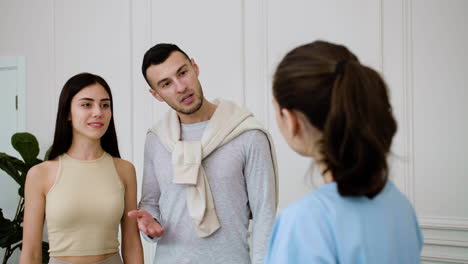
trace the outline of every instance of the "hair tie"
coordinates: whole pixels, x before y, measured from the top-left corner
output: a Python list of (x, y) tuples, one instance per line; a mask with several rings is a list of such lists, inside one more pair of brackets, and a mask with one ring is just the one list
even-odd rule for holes
[(346, 60), (343, 60), (339, 61), (336, 65), (335, 69), (335, 73), (334, 73), (336, 76), (341, 75), (344, 73), (344, 69), (345, 65), (349, 62)]

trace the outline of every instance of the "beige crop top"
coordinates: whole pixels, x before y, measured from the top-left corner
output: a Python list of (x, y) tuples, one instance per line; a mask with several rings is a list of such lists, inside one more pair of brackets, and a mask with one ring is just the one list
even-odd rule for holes
[(112, 156), (105, 152), (99, 159), (90, 161), (76, 160), (65, 154), (59, 156), (59, 167), (55, 183), (46, 196), (46, 219), (48, 232), (50, 256), (76, 256), (97, 255), (118, 252), (119, 248), (118, 234), (119, 226), (124, 210), (124, 187), (117, 173)]

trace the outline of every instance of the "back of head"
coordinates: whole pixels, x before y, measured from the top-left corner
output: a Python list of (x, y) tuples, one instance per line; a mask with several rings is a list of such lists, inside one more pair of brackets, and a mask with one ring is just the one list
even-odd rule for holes
[(157, 65), (163, 63), (172, 53), (177, 51), (182, 53), (186, 58), (190, 60), (189, 56), (175, 44), (159, 43), (154, 46), (147, 51), (144, 56), (142, 64), (142, 73), (147, 83), (151, 86), (148, 80), (146, 72), (149, 67), (153, 65)]
[(49, 156), (50, 161), (54, 159), (58, 156), (68, 151), (71, 145), (73, 136), (72, 128), (72, 124), (69, 119), (71, 107), (71, 102), (74, 96), (85, 87), (95, 84), (101, 85), (109, 95), (111, 102), (111, 112), (112, 114), (108, 129), (101, 138), (101, 145), (104, 150), (114, 157), (120, 157), (114, 121), (112, 92), (106, 81), (101, 77), (97, 75), (89, 73), (80, 73), (70, 78), (65, 84), (62, 89), (59, 99), (54, 139)]
[(355, 55), (349, 51), (346, 47), (322, 41), (317, 41), (295, 48), (286, 55), (280, 63), (274, 76), (273, 87), (273, 93), (280, 107), (300, 111), (306, 115), (310, 123), (322, 132), (323, 137), (318, 147), (322, 155), (322, 161), (326, 166), (326, 171), (331, 171), (333, 178), (337, 184), (339, 193), (343, 196), (365, 196), (372, 198), (382, 190), (386, 183), (388, 176), (388, 169), (386, 157), (390, 150), (393, 137), (397, 129), (397, 125), (392, 113), (385, 83), (378, 73), (372, 69), (361, 64)]

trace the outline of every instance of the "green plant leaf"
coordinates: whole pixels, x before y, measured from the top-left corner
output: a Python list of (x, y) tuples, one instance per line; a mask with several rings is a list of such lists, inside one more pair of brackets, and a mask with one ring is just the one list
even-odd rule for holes
[(0, 209), (0, 247), (4, 248), (12, 244), (16, 243), (22, 239), (22, 230), (21, 226), (15, 225), (16, 224), (12, 221), (3, 217), (2, 209)]
[(5, 153), (0, 153), (0, 157), (1, 156), (6, 159), (16, 167), (17, 167), (21, 170), (19, 171), (27, 171), (27, 167), (25, 163), (21, 160), (15, 157), (9, 155)]
[(13, 157), (12, 163), (22, 174), (26, 174), (30, 168), (31, 167), (29, 167), (22, 161), (18, 159), (14, 158)]
[[(19, 201), (18, 210), (13, 221), (3, 217), (2, 209), (0, 209), (0, 247), (7, 248), (14, 250), (22, 247), (22, 238), (23, 228), (22, 226), (24, 214), (24, 187), (28, 171), (33, 166), (42, 162), (37, 156), (39, 153), (39, 145), (36, 138), (31, 133), (15, 133), (11, 139), (11, 143), (15, 149), (19, 152), (24, 161), (11, 156), (5, 153), (0, 153), (0, 169), (3, 170), (13, 178), (20, 186), (18, 193), (21, 197)], [(47, 242), (43, 242), (42, 263), (48, 263), (49, 257), (48, 251), (49, 247)], [(48, 158), (48, 152), (45, 157)]]
[(0, 168), (13, 178), (20, 186), (22, 182), (21, 176), (19, 172), (19, 170), (24, 170), (26, 169), (26, 165), (21, 161), (4, 153), (0, 153)]
[(26, 164), (31, 164), (35, 162), (36, 158), (39, 153), (39, 144), (35, 136), (29, 133), (25, 132), (23, 133), (16, 133), (12, 136), (11, 141), (12, 144), (15, 149), (19, 152)]
[(2, 209), (0, 209), (0, 247), (4, 248), (8, 246), (9, 245), (8, 240), (10, 236), (14, 233), (14, 225), (12, 221), (7, 219), (3, 217)]
[(50, 153), (52, 149), (52, 146), (50, 146), (48, 150), (46, 152), (44, 157), (44, 161), (50, 160), (49, 159)]
[(31, 169), (31, 167), (43, 162), (44, 161), (36, 158), (35, 158), (32, 163), (28, 164), (29, 165), (31, 166), (27, 169), (29, 170), (30, 167)]
[(21, 196), (19, 197), (24, 197), (24, 185), (22, 186), (18, 189), (18, 194)]

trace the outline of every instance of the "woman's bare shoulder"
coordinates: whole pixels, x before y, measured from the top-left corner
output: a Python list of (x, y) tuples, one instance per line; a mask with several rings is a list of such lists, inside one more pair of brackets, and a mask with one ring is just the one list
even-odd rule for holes
[(120, 171), (125, 172), (133, 171), (135, 170), (134, 165), (130, 162), (126, 160), (119, 158), (114, 157), (113, 159), (117, 169), (120, 173)]
[(50, 161), (45, 161), (34, 166), (30, 168), (27, 174), (27, 183), (34, 185), (38, 185), (43, 187), (48, 190), (55, 181), (59, 165), (59, 160), (48, 160)]
[(130, 162), (126, 160), (119, 158), (114, 157), (113, 159), (118, 174), (122, 181), (126, 184), (135, 180), (135, 169), (134, 165)]

